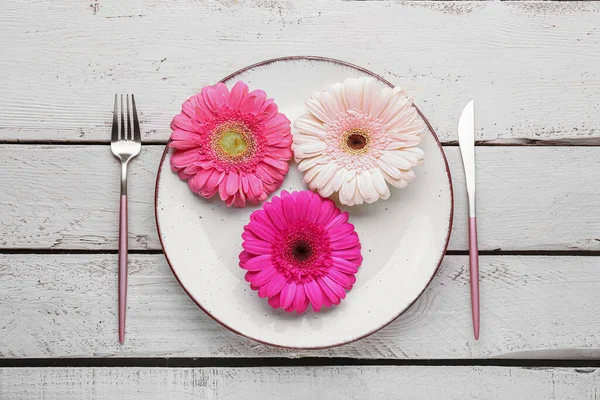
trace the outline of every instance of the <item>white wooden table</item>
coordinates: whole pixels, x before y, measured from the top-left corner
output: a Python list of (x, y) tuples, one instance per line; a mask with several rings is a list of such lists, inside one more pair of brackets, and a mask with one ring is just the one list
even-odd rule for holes
[[(600, 7), (600, 2), (490, 1), (139, 0), (126, 2), (119, 0), (1, 0), (0, 15), (0, 399), (188, 399), (192, 398), (247, 399), (389, 399), (393, 398), (600, 399)], [(297, 352), (267, 347), (234, 335), (202, 313), (179, 287), (163, 257), (155, 229), (153, 209), (154, 178), (162, 148), (170, 134), (169, 123), (183, 99), (237, 69), (262, 59), (297, 54), (322, 55), (357, 63), (408, 89), (440, 135), (452, 170), (456, 199), (454, 228), (448, 254), (433, 283), (409, 311), (385, 329), (359, 342), (330, 350)], [(127, 339), (122, 347), (117, 342), (117, 270), (118, 166), (108, 147), (113, 94), (119, 91), (137, 94), (145, 146), (130, 168), (130, 270)], [(464, 179), (454, 130), (461, 110), (470, 97), (477, 100), (478, 206), (481, 256), (482, 334), (478, 343), (472, 339), (469, 302)]]

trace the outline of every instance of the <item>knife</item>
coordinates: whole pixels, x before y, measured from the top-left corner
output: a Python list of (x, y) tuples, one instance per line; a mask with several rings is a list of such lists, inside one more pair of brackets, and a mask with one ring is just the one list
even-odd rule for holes
[(473, 327), (475, 340), (479, 338), (480, 315), (479, 292), (479, 276), (478, 253), (475, 199), (475, 169), (474, 146), (474, 103), (472, 99), (465, 107), (460, 117), (458, 125), (458, 138), (465, 174), (468, 199), (469, 220), (468, 224), (469, 230), (469, 248), (470, 270), (470, 285), (472, 312)]

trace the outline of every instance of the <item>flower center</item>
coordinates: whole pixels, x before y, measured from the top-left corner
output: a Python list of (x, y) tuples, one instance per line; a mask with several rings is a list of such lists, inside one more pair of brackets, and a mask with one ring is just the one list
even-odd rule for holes
[(231, 156), (237, 156), (244, 153), (247, 149), (247, 144), (243, 136), (238, 132), (233, 130), (229, 130), (224, 132), (222, 136), (218, 143), (222, 150)]
[(332, 264), (332, 259), (329, 239), (324, 228), (304, 219), (297, 221), (278, 237), (274, 246), (273, 261), (280, 273), (284, 275), (288, 281), (293, 281), (300, 283), (311, 281), (324, 274)]
[(215, 128), (212, 143), (212, 147), (219, 158), (231, 161), (236, 161), (244, 159), (253, 154), (255, 145), (250, 129), (244, 124), (240, 122), (227, 122)]
[(365, 154), (368, 152), (370, 145), (371, 139), (368, 131), (364, 129), (357, 128), (353, 128), (348, 130), (343, 133), (341, 140), (341, 146), (342, 150), (350, 154), (356, 155)]
[(294, 259), (301, 262), (307, 260), (312, 256), (313, 250), (311, 244), (307, 240), (301, 239), (296, 241), (291, 244), (291, 254)]

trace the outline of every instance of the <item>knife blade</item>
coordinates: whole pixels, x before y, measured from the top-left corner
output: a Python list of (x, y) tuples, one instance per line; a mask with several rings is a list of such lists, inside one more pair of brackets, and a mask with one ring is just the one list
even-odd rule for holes
[(475, 198), (475, 166), (474, 147), (475, 143), (474, 124), (474, 103), (472, 99), (464, 108), (460, 117), (458, 125), (458, 138), (465, 174), (467, 193), (468, 197), (469, 229), (469, 249), (470, 271), (470, 286), (473, 326), (475, 339), (478, 340), (479, 336), (480, 317), (478, 256), (477, 233)]

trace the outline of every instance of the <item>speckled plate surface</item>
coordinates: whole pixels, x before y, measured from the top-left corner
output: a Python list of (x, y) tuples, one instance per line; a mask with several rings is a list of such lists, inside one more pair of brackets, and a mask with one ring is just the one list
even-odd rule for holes
[[(350, 219), (360, 236), (364, 261), (357, 275), (357, 281), (353, 289), (339, 306), (316, 313), (309, 311), (302, 315), (273, 309), (250, 288), (238, 263), (238, 255), (241, 250), (241, 233), (255, 207), (229, 209), (219, 199), (206, 200), (193, 194), (169, 167), (170, 152), (166, 147), (158, 171), (155, 198), (156, 218), (159, 235), (167, 260), (179, 282), (188, 294), (206, 313), (231, 330), (262, 343), (291, 348), (324, 348), (348, 343), (373, 333), (391, 322), (409, 307), (425, 289), (437, 271), (447, 247), (451, 230), (453, 207), (452, 183), (444, 152), (430, 126), (421, 145), (426, 154), (424, 165), (415, 168), (417, 180), (404, 189), (393, 189), (390, 199), (367, 205), (341, 208), (350, 212)], [(374, 76), (383, 85), (392, 85), (371, 72), (344, 62), (316, 57), (288, 57), (255, 64), (228, 76), (222, 81), (230, 87), (239, 79), (248, 83), (251, 89), (261, 88), (274, 98), (280, 109), (292, 121), (304, 112), (304, 101), (314, 91), (321, 91), (326, 84), (342, 81), (347, 77)], [(294, 190), (306, 189), (296, 166), (292, 165), (281, 189)]]

